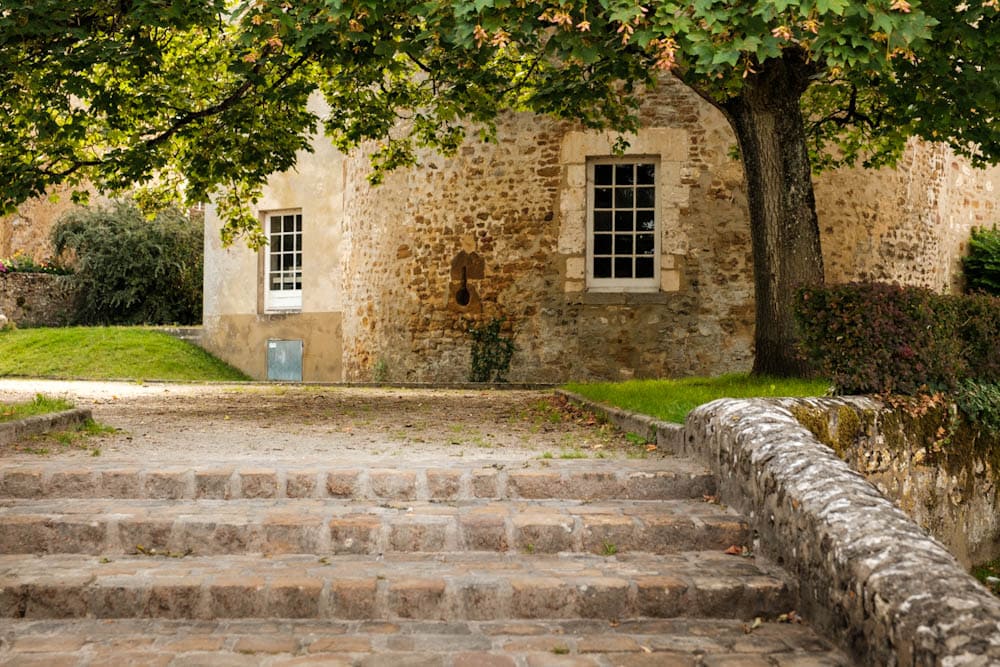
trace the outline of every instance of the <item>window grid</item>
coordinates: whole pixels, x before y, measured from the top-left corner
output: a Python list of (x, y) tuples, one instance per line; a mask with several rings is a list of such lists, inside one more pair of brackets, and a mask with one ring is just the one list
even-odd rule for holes
[(644, 286), (655, 284), (657, 250), (656, 227), (656, 163), (647, 161), (591, 163), (591, 241), (590, 274), (595, 285)]
[(269, 215), (269, 247), (268, 251), (269, 271), (269, 290), (274, 291), (302, 290), (302, 214), (297, 214)]
[(300, 311), (302, 306), (303, 217), (300, 211), (290, 210), (270, 212), (264, 215), (265, 227), (268, 243), (264, 257), (264, 312), (277, 312)]

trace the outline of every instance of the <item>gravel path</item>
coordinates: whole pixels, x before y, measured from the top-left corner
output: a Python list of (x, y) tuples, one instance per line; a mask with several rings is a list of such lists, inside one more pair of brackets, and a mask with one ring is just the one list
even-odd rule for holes
[(163, 461), (203, 459), (346, 460), (371, 461), (401, 457), (416, 461), (448, 456), (510, 460), (545, 457), (619, 457), (646, 453), (644, 448), (630, 443), (618, 432), (569, 407), (548, 391), (362, 388), (339, 386), (247, 384), (237, 385), (100, 382), (0, 379), (0, 402), (30, 399), (37, 393), (66, 397), (78, 407), (90, 407), (97, 422), (118, 429), (115, 433), (87, 437), (67, 446), (49, 437), (0, 450), (4, 458), (58, 457), (89, 457), (96, 451), (106, 459), (137, 459)]

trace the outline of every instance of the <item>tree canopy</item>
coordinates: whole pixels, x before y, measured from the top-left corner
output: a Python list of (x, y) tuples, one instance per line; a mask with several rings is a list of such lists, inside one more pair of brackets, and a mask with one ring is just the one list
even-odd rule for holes
[[(942, 0), (697, 0), (689, 4), (627, 0), (437, 0), (247, 0), (233, 7), (222, 0), (9, 0), (0, 11), (0, 69), (8, 83), (0, 92), (0, 108), (8, 120), (0, 129), (0, 206), (7, 209), (59, 182), (87, 179), (100, 188), (121, 189), (144, 183), (153, 196), (179, 190), (196, 202), (214, 195), (230, 239), (243, 233), (259, 243), (259, 226), (250, 209), (268, 175), (294, 166), (297, 151), (307, 151), (320, 129), (343, 151), (372, 141), (373, 182), (388, 169), (413, 164), (422, 148), (454, 152), (470, 128), (489, 139), (496, 116), (508, 109), (529, 110), (579, 122), (582, 126), (635, 130), (642, 90), (673, 74), (725, 114), (735, 132), (747, 178), (758, 304), (758, 323), (778, 317), (783, 329), (758, 335), (758, 352), (788, 346), (790, 289), (823, 281), (809, 168), (861, 160), (870, 165), (893, 161), (911, 134), (946, 142), (978, 164), (1000, 159), (1000, 71), (996, 0), (969, 0), (957, 6)], [(777, 363), (757, 367), (774, 372), (792, 371), (793, 362), (782, 352)], [(330, 110), (320, 118), (307, 104), (318, 91)]]

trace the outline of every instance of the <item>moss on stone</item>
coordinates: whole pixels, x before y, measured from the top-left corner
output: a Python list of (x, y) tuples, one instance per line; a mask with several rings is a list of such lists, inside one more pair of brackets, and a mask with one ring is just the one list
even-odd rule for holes
[(790, 411), (803, 427), (810, 431), (820, 442), (834, 448), (833, 440), (830, 433), (829, 424), (829, 420), (825, 411), (820, 408), (812, 407), (807, 405), (800, 404), (791, 406)]

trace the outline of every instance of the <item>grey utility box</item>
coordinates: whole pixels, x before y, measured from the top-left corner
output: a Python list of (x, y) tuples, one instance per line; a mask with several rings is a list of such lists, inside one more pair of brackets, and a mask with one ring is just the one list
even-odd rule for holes
[(302, 382), (303, 340), (286, 340), (272, 339), (267, 341), (267, 379), (274, 381), (283, 381)]

